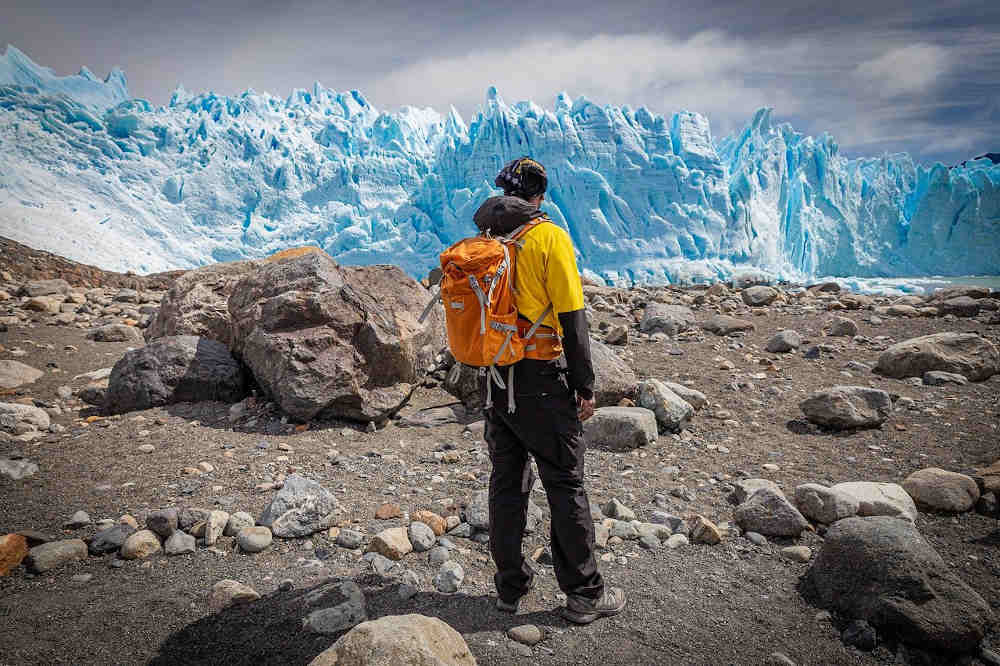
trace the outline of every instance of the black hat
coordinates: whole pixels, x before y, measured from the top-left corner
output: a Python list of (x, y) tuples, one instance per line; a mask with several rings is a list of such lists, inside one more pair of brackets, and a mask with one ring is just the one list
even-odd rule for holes
[(495, 186), (502, 188), (506, 196), (517, 196), (525, 199), (529, 199), (544, 193), (547, 187), (547, 177), (544, 167), (536, 161), (528, 157), (524, 157), (512, 161), (505, 166), (497, 176), (495, 180)]

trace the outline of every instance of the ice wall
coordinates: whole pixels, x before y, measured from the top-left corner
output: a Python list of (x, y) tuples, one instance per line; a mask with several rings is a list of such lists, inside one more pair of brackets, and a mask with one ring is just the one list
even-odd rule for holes
[(435, 264), (441, 248), (473, 232), (472, 211), (493, 192), (491, 180), (505, 161), (528, 153), (546, 165), (551, 177), (545, 210), (571, 233), (587, 274), (614, 283), (710, 280), (753, 266), (789, 278), (829, 275), (887, 276), (1000, 273), (1000, 167), (984, 159), (954, 168), (918, 166), (905, 154), (858, 161), (842, 157), (832, 137), (805, 137), (761, 109), (739, 135), (716, 141), (704, 116), (684, 111), (665, 119), (643, 108), (601, 106), (562, 93), (551, 110), (527, 101), (509, 105), (491, 88), (482, 109), (467, 125), (453, 108), (443, 116), (434, 110), (406, 107), (395, 113), (379, 112), (358, 91), (336, 92), (317, 83), (283, 98), (250, 90), (235, 98), (177, 90), (164, 108), (128, 96), (124, 76), (116, 70), (103, 83), (87, 72), (60, 79), (10, 46), (0, 61), (0, 234), (77, 259), (119, 270), (153, 271), (263, 255), (291, 245), (315, 243), (346, 263), (391, 262), (418, 276)]

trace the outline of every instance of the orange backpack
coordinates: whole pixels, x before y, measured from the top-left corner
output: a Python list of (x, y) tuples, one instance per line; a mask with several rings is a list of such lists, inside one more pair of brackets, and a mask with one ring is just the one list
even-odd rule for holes
[[(514, 284), (517, 249), (522, 246), (520, 239), (532, 228), (545, 221), (545, 217), (539, 217), (519, 227), (506, 236), (493, 236), (486, 232), (481, 235), (460, 240), (440, 254), (442, 274), (438, 293), (425, 308), (421, 321), (429, 314), (431, 307), (440, 299), (445, 307), (447, 334), (450, 350), (457, 361), (470, 366), (481, 368), (481, 373), (487, 374), (486, 408), (492, 407), (492, 385), (494, 381), (502, 389), (508, 388), (508, 411), (514, 412), (513, 364), (524, 358), (529, 339), (535, 336), (540, 324), (552, 310), (551, 304), (527, 330), (519, 329)], [(498, 366), (509, 366), (506, 385), (498, 370)]]

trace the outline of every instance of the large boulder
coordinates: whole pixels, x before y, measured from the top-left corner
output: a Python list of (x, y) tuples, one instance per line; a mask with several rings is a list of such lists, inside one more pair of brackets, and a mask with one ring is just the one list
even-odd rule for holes
[(807, 517), (824, 524), (831, 524), (843, 519), (857, 515), (860, 507), (860, 501), (854, 496), (845, 492), (814, 483), (808, 483), (797, 486), (795, 490), (795, 501), (800, 511)]
[(754, 286), (743, 290), (741, 295), (745, 304), (752, 307), (761, 307), (769, 305), (778, 297), (778, 291), (772, 287), (764, 286)]
[(727, 315), (718, 314), (711, 317), (700, 325), (702, 329), (718, 336), (728, 336), (737, 332), (750, 331), (754, 330), (755, 326), (752, 322)]
[(424, 324), (417, 321), (431, 294), (395, 265), (340, 266), (323, 252), (312, 252), (261, 264), (238, 282), (228, 302), (233, 322), (233, 350), (251, 370), (257, 382), (293, 420), (304, 421), (326, 416), (378, 422), (390, 416), (406, 401), (444, 342), (441, 309), (433, 309)]
[(274, 536), (285, 538), (303, 537), (332, 527), (336, 521), (340, 510), (337, 500), (329, 491), (317, 482), (297, 474), (291, 474), (285, 480), (283, 485), (258, 519), (258, 524), (270, 528)]
[(17, 361), (13, 360), (0, 360), (0, 389), (12, 389), (27, 384), (33, 383), (44, 375), (42, 371)]
[(71, 287), (68, 282), (62, 279), (44, 279), (30, 281), (23, 285), (18, 293), (23, 296), (34, 297), (63, 294), (61, 295), (69, 294)]
[(105, 407), (112, 413), (120, 413), (182, 402), (194, 402), (210, 400), (232, 403), (242, 400), (246, 393), (247, 378), (240, 364), (234, 359), (225, 345), (216, 341), (194, 336), (176, 336), (157, 340), (145, 346), (126, 353), (114, 366), (110, 375)]
[(679, 432), (689, 423), (694, 411), (693, 407), (668, 388), (665, 384), (655, 379), (647, 379), (639, 384), (638, 397), (638, 405), (653, 411), (661, 430), (667, 432)]
[(886, 517), (854, 518), (840, 520), (827, 531), (823, 545), (805, 579), (818, 604), (847, 618), (866, 620), (881, 631), (911, 645), (936, 651), (965, 652), (976, 650), (993, 621), (992, 611), (982, 597), (967, 585), (923, 538), (915, 527), (908, 522)]
[(754, 532), (768, 536), (797, 536), (803, 531), (810, 529), (810, 525), (802, 515), (787, 499), (783, 493), (767, 488), (760, 488), (735, 509), (734, 516), (737, 523), (745, 532)]
[(483, 405), (484, 392), (480, 384), (479, 369), (455, 361), (446, 375), (443, 387), (447, 392), (462, 402), (463, 406), (470, 411), (479, 410)]
[(611, 406), (598, 408), (592, 417), (583, 423), (583, 435), (588, 447), (604, 448), (614, 450), (629, 450), (654, 443), (657, 438), (657, 422), (654, 412), (648, 409), (637, 407), (625, 407)]
[(210, 339), (229, 345), (232, 341), (232, 320), (228, 306), (229, 298), (240, 280), (262, 264), (258, 261), (239, 261), (210, 265), (187, 272), (177, 278), (163, 297), (158, 310), (152, 318), (145, 332), (146, 338), (152, 340), (164, 337), (183, 335), (193, 335)]
[(926, 371), (939, 370), (962, 375), (972, 381), (983, 381), (1000, 371), (1000, 353), (991, 342), (973, 333), (944, 332), (915, 338), (894, 344), (881, 354), (875, 369), (878, 373), (892, 378), (922, 377)]
[(892, 483), (868, 482), (844, 482), (832, 486), (831, 490), (845, 493), (855, 498), (858, 502), (858, 515), (865, 517), (870, 516), (883, 516), (903, 518), (911, 522), (915, 521), (917, 516), (917, 509), (911, 497), (900, 485)]
[(141, 331), (136, 327), (123, 324), (110, 324), (90, 330), (86, 335), (87, 339), (99, 342), (136, 342), (140, 343), (144, 340)]
[(694, 322), (694, 315), (690, 308), (682, 305), (655, 303), (650, 303), (645, 309), (640, 324), (640, 331), (647, 333), (663, 333), (672, 337), (691, 328)]
[(971, 298), (966, 296), (960, 296), (953, 298), (934, 302), (933, 305), (937, 308), (939, 315), (951, 315), (959, 317), (974, 317), (979, 314), (981, 306), (980, 301)]
[(917, 506), (925, 510), (953, 513), (959, 513), (971, 510), (979, 499), (980, 492), (976, 483), (971, 477), (937, 468), (926, 468), (910, 474), (901, 485), (913, 499)]
[(891, 398), (887, 392), (877, 389), (859, 386), (835, 386), (830, 389), (817, 392), (800, 403), (800, 407), (809, 421), (825, 427), (837, 430), (856, 428), (872, 428), (880, 426), (887, 419), (891, 412)]
[(315, 657), (308, 666), (475, 666), (476, 662), (461, 634), (439, 619), (416, 614), (397, 616), (387, 616), (358, 624), (329, 648)]
[(37, 407), (15, 403), (0, 403), (0, 431), (17, 434), (39, 430), (44, 431), (50, 427), (50, 417), (46, 411)]
[(591, 345), (592, 362), (595, 374), (594, 397), (597, 407), (616, 405), (624, 398), (634, 396), (637, 382), (637, 377), (631, 368), (608, 346), (598, 341), (592, 340)]

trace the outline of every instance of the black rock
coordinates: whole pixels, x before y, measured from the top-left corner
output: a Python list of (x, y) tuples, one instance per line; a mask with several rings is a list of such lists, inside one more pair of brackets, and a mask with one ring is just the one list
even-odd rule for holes
[(136, 532), (134, 528), (127, 524), (120, 524), (97, 533), (88, 544), (88, 550), (91, 555), (97, 556), (112, 553), (118, 551), (124, 543), (127, 538)]
[(875, 630), (864, 620), (853, 620), (845, 629), (842, 634), (842, 639), (845, 644), (853, 646), (863, 651), (868, 652), (874, 650), (877, 644), (877, 638)]

